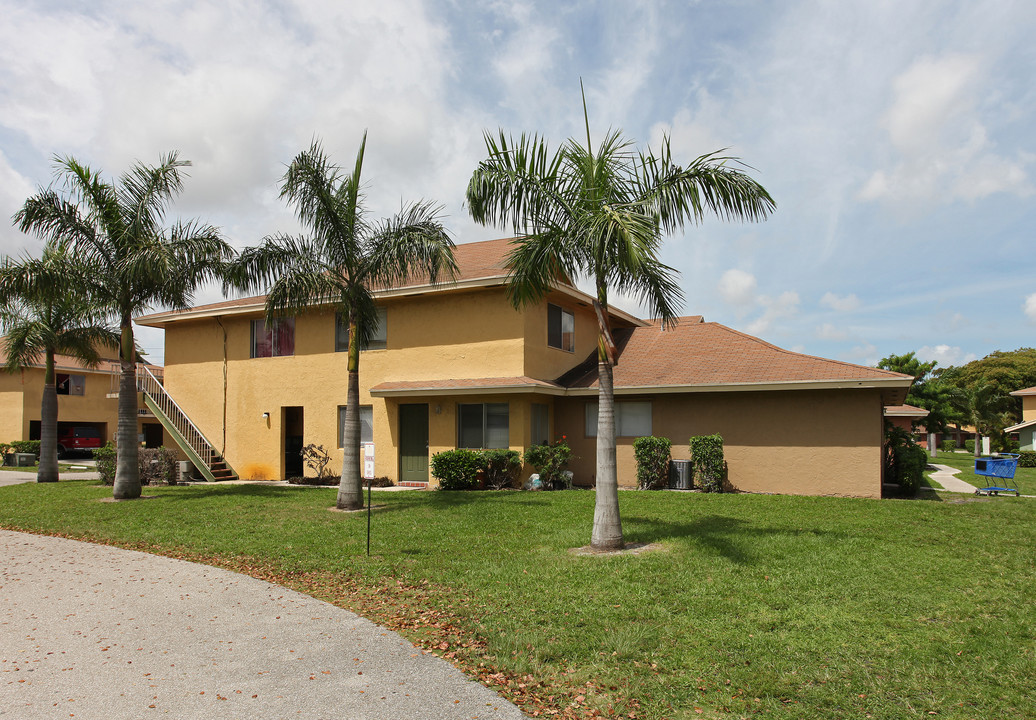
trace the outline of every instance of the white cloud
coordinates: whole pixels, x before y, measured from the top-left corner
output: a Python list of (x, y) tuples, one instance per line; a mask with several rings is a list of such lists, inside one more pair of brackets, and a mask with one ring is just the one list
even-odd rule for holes
[(729, 269), (722, 275), (718, 284), (718, 290), (723, 300), (737, 308), (742, 313), (757, 302), (756, 294), (757, 280), (753, 274), (737, 269)]
[(894, 100), (882, 121), (897, 158), (893, 167), (875, 170), (859, 192), (863, 200), (883, 200), (907, 206), (920, 202), (947, 203), (957, 199), (973, 201), (1002, 191), (1025, 197), (1034, 191), (1025, 166), (1031, 161), (1024, 154), (1010, 159), (997, 153), (980, 113), (980, 96), (995, 79), (985, 75), (982, 60), (978, 55), (946, 54), (939, 57), (926, 56), (917, 60), (893, 81)]
[(841, 354), (841, 359), (860, 364), (870, 366), (876, 366), (879, 361), (877, 347), (867, 341), (862, 344), (854, 347), (846, 353)]
[(1026, 297), (1023, 307), (1025, 314), (1031, 321), (1036, 322), (1036, 292)]
[(916, 357), (923, 362), (936, 361), (939, 367), (960, 366), (978, 358), (974, 353), (964, 353), (960, 347), (942, 344), (934, 346), (923, 346), (916, 351)]
[(820, 304), (841, 312), (849, 312), (856, 309), (860, 306), (860, 302), (858, 298), (855, 294), (851, 294), (841, 297), (828, 291), (820, 300)]
[(760, 334), (769, 331), (776, 320), (793, 317), (797, 313), (800, 300), (798, 294), (793, 291), (785, 291), (775, 298), (771, 298), (767, 296), (759, 296), (757, 303), (765, 308), (762, 314), (748, 325), (747, 331), (752, 334)]
[(830, 323), (825, 323), (817, 329), (816, 334), (819, 339), (839, 341), (848, 339), (848, 334), (845, 330)]

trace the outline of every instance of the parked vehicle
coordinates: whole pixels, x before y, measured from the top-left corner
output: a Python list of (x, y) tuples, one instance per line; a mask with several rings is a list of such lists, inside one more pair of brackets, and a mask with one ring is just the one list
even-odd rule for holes
[(95, 449), (100, 448), (103, 444), (99, 430), (92, 426), (68, 426), (58, 432), (58, 457), (63, 457), (72, 452), (90, 452)]

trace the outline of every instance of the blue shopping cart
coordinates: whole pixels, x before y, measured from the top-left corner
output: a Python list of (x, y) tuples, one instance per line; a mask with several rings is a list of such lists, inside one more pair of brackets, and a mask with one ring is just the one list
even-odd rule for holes
[[(1004, 453), (993, 457), (976, 458), (974, 470), (976, 475), (1008, 480), (1014, 478), (1018, 462), (1019, 454)], [(976, 489), (975, 493), (981, 495), (998, 495), (1002, 493), (1014, 493), (1017, 497), (1021, 494), (1016, 487), (1006, 487), (1007, 483), (1003, 485), (992, 485), (987, 487)]]

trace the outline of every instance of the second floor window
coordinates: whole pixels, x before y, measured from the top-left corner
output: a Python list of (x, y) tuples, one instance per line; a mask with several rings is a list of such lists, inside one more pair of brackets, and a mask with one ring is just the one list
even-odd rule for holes
[(68, 395), (81, 396), (85, 394), (85, 375), (57, 373), (55, 378), (56, 382), (56, 394), (61, 395)]
[(279, 318), (268, 324), (265, 319), (253, 320), (251, 326), (251, 358), (290, 356), (294, 354), (294, 336), (295, 322), (294, 318)]
[[(368, 345), (360, 348), (362, 350), (386, 349), (387, 345), (387, 310), (383, 308), (377, 308), (378, 321), (373, 337)], [(349, 347), (349, 331), (348, 318), (340, 313), (336, 313), (335, 352), (347, 352)]]
[(574, 313), (552, 304), (548, 304), (548, 346), (574, 353)]

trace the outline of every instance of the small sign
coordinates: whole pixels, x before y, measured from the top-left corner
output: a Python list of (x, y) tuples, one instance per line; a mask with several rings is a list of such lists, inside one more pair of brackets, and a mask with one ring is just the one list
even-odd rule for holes
[(368, 442), (361, 443), (362, 459), (362, 475), (363, 479), (373, 479), (375, 476), (374, 443)]

